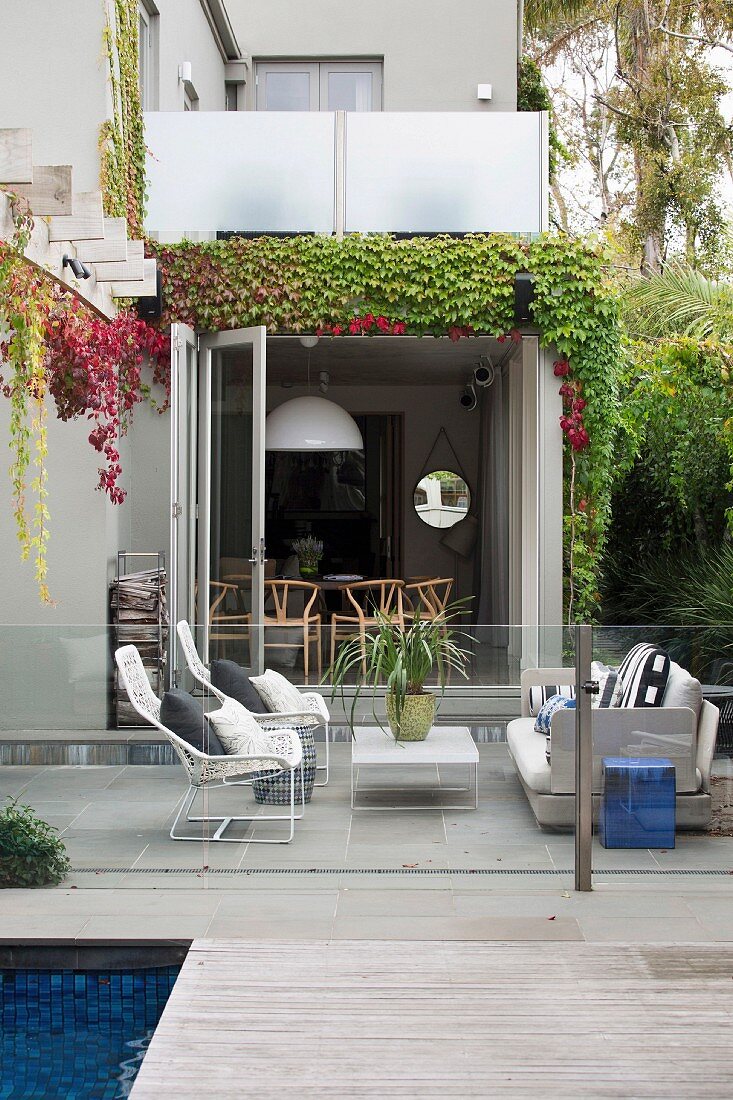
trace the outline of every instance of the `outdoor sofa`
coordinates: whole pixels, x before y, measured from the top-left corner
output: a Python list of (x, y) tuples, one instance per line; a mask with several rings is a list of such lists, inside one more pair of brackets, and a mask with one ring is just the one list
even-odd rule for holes
[[(601, 791), (601, 760), (608, 756), (653, 756), (670, 758), (676, 767), (676, 823), (678, 829), (705, 829), (711, 821), (710, 775), (718, 727), (719, 711), (701, 696), (692, 707), (674, 705), (690, 688), (694, 699), (700, 684), (672, 661), (669, 677), (660, 706), (596, 709), (592, 711), (593, 741), (593, 793), (594, 817), (598, 813)], [(535, 718), (530, 715), (530, 688), (550, 685), (575, 685), (575, 670), (571, 668), (526, 669), (521, 676), (521, 717), (509, 722), (507, 730), (508, 747), (522, 785), (538, 822), (543, 827), (566, 829), (574, 825), (575, 757), (575, 709), (558, 710), (551, 717), (548, 763), (546, 736), (535, 731)]]

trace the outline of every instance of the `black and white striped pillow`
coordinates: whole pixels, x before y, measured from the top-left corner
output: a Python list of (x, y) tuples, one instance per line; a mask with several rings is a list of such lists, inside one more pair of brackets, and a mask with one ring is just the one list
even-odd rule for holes
[(532, 685), (529, 690), (529, 712), (531, 717), (537, 717), (543, 705), (552, 697), (559, 695), (569, 699), (575, 698), (575, 689), (574, 685)]
[(658, 647), (650, 644), (640, 643), (633, 647), (626, 656), (619, 669), (619, 675), (623, 685), (623, 695), (619, 706), (627, 708), (661, 707), (670, 669), (670, 657)]

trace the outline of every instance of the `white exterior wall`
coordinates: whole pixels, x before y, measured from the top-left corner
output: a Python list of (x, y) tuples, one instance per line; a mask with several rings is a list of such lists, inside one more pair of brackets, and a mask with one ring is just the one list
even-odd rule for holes
[(200, 0), (157, 0), (158, 15), (158, 62), (157, 103), (155, 97), (151, 108), (163, 111), (182, 111), (184, 107), (184, 92), (178, 76), (179, 66), (184, 60), (191, 63), (192, 81), (199, 99), (198, 110), (203, 111), (223, 111), (225, 107), (224, 61), (212, 34)]
[[(33, 132), (33, 155), (35, 164), (72, 164), (75, 192), (94, 190), (99, 187), (99, 127), (112, 115), (108, 57), (104, 46), (105, 0), (0, 0), (0, 128), (29, 127)], [(169, 111), (183, 111), (183, 87), (178, 78), (178, 65), (189, 60), (201, 111), (224, 110), (224, 61), (208, 23), (200, 0), (158, 0), (158, 35), (157, 92), (159, 108)]]
[[(255, 62), (259, 59), (384, 59), (383, 109), (387, 111), (429, 111), (516, 110), (516, 0), (369, 0), (348, 4), (340, 0), (229, 0), (228, 9), (239, 42)], [(477, 101), (477, 84), (492, 83), (493, 97), (489, 103)], [(246, 101), (251, 109), (254, 103), (254, 88), (251, 80)]]
[(33, 132), (33, 160), (38, 165), (72, 164), (75, 191), (96, 190), (99, 186), (99, 135), (101, 125), (111, 114), (111, 101), (108, 83), (108, 61), (103, 45), (105, 14), (102, 0), (2, 0), (0, 23), (0, 128), (29, 127)]

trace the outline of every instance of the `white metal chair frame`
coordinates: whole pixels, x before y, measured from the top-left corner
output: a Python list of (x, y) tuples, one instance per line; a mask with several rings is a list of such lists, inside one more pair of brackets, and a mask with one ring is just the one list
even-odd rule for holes
[[(303, 816), (303, 807), (300, 814), (295, 815), (295, 775), (298, 768), (302, 768), (302, 747), (297, 733), (291, 728), (278, 727), (269, 730), (273, 754), (265, 758), (251, 754), (211, 755), (199, 751), (160, 722), (161, 701), (153, 692), (137, 648), (131, 644), (120, 648), (114, 653), (121, 679), (134, 709), (151, 724), (166, 734), (189, 778), (189, 789), (181, 800), (170, 834), (172, 840), (201, 841), (205, 839), (218, 842), (272, 844), (290, 843), (294, 834), (294, 822)], [(198, 790), (226, 786), (228, 777), (263, 772), (290, 772), (290, 798), (289, 815), (259, 815), (197, 816), (190, 813)], [(257, 822), (290, 821), (289, 835), (284, 839), (237, 838), (223, 835), (231, 823), (239, 821)], [(205, 822), (218, 824), (212, 836), (206, 839), (200, 832), (195, 836), (176, 833), (182, 816), (189, 823)]]
[[(325, 771), (325, 778), (314, 786), (324, 786), (328, 784), (330, 763), (330, 714), (322, 695), (316, 692), (299, 692), (304, 704), (303, 711), (269, 713), (261, 714), (251, 712), (253, 718), (267, 727), (284, 721), (314, 727), (323, 725), (325, 732), (325, 764), (316, 766), (316, 771)], [(196, 681), (209, 691), (223, 704), (229, 698), (212, 684), (210, 671), (202, 662), (195, 644), (189, 624), (185, 619), (177, 623), (177, 632), (188, 668)]]

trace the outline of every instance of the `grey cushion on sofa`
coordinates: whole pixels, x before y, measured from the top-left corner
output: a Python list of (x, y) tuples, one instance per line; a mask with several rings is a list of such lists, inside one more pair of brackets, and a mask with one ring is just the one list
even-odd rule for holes
[(703, 700), (701, 683), (687, 671), (675, 662), (671, 662), (668, 680), (662, 702), (662, 707), (687, 707), (693, 710), (697, 719), (699, 719)]
[(204, 715), (202, 707), (192, 695), (180, 689), (171, 689), (164, 694), (161, 706), (160, 722), (166, 727), (197, 750), (208, 755), (224, 755), (224, 748)]
[(253, 713), (268, 713), (268, 709), (259, 694), (253, 686), (243, 668), (234, 662), (227, 660), (213, 660), (210, 667), (213, 685), (226, 695), (234, 699)]

